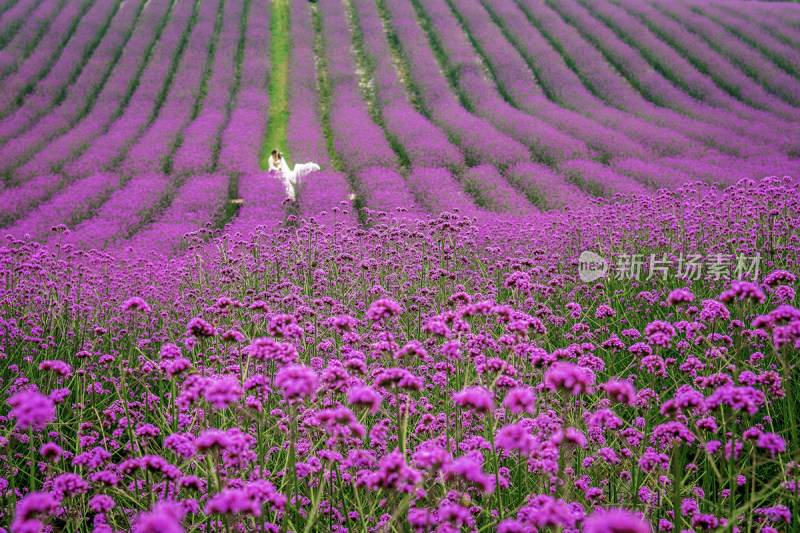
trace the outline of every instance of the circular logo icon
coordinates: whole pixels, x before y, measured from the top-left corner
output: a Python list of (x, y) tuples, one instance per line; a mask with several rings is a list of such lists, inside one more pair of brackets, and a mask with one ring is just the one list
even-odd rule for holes
[(594, 281), (603, 277), (607, 274), (609, 267), (608, 262), (602, 257), (596, 253), (589, 251), (583, 251), (579, 257), (579, 277), (584, 282), (589, 282)]

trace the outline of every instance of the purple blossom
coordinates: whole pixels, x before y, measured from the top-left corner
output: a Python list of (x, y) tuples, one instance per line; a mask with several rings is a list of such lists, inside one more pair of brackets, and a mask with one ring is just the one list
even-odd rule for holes
[(223, 409), (237, 402), (242, 398), (243, 392), (241, 386), (237, 380), (229, 378), (214, 381), (205, 389), (204, 394), (205, 399), (216, 409)]
[(385, 299), (379, 299), (371, 303), (366, 315), (367, 319), (374, 322), (381, 321), (391, 317), (402, 313), (403, 309), (398, 303), (393, 300), (387, 298)]
[(503, 400), (502, 405), (507, 408), (510, 412), (517, 414), (523, 413), (535, 414), (536, 410), (536, 404), (537, 396), (534, 389), (531, 387), (522, 386), (524, 387), (515, 387), (509, 390)]
[(459, 392), (453, 394), (453, 401), (462, 408), (472, 410), (478, 413), (491, 413), (494, 409), (494, 403), (492, 395), (489, 391), (482, 387), (476, 386), (468, 387)]
[(588, 440), (583, 432), (573, 427), (568, 427), (564, 429), (560, 428), (554, 432), (550, 439), (552, 443), (558, 446), (562, 445), (567, 446), (573, 446), (581, 448), (585, 448), (588, 444)]
[(347, 395), (347, 399), (350, 404), (367, 408), (371, 414), (376, 414), (380, 407), (382, 398), (379, 393), (370, 387), (362, 386), (359, 386), (350, 388)]
[(55, 406), (52, 400), (38, 392), (28, 391), (22, 391), (14, 394), (7, 402), (12, 408), (9, 414), (11, 418), (15, 419), (18, 427), (23, 430), (30, 428), (40, 431), (44, 430), (48, 424), (56, 419), (56, 411)]
[(289, 401), (293, 401), (306, 398), (312, 398), (319, 384), (319, 379), (317, 373), (310, 367), (299, 365), (288, 365), (280, 370), (277, 374), (275, 380), (276, 385), (284, 390), (284, 397)]
[(652, 529), (646, 520), (628, 511), (620, 509), (610, 509), (599, 513), (597, 513), (585, 519), (582, 525), (584, 533), (651, 533)]
[(685, 302), (690, 302), (694, 300), (694, 294), (686, 288), (679, 289), (675, 289), (670, 292), (667, 298), (667, 302), (671, 305), (674, 305)]
[(723, 292), (719, 297), (719, 300), (724, 303), (731, 303), (737, 301), (743, 301), (750, 300), (754, 303), (759, 304), (764, 303), (766, 296), (762, 290), (756, 284), (745, 281), (735, 280), (731, 282), (731, 287)]
[(396, 387), (402, 389), (412, 391), (417, 390), (421, 390), (423, 384), (422, 380), (404, 368), (394, 368), (382, 369), (375, 379), (375, 387), (391, 389)]
[(136, 533), (183, 533), (184, 529), (181, 524), (183, 513), (178, 506), (172, 503), (165, 502), (161, 502), (154, 505), (151, 511), (138, 514), (133, 521), (133, 531)]
[(248, 349), (251, 357), (257, 360), (272, 361), (276, 361), (283, 365), (293, 363), (297, 360), (298, 355), (297, 350), (293, 344), (286, 342), (278, 342), (270, 337), (265, 338), (259, 338), (253, 339)]
[(756, 445), (757, 447), (765, 450), (770, 453), (771, 457), (775, 457), (777, 454), (782, 453), (786, 450), (786, 442), (781, 436), (775, 433), (761, 433), (758, 437)]
[(210, 514), (217, 513), (231, 515), (240, 515), (261, 516), (261, 505), (246, 490), (238, 489), (224, 489), (209, 500), (204, 509), (205, 513)]
[(215, 336), (217, 332), (215, 327), (200, 317), (195, 317), (189, 321), (186, 327), (187, 333), (189, 335), (197, 337), (208, 337)]
[(367, 486), (373, 490), (382, 489), (392, 490), (406, 493), (410, 493), (414, 486), (422, 480), (422, 474), (417, 470), (407, 465), (404, 460), (403, 455), (396, 450), (387, 454), (380, 459), (377, 470), (368, 474), (365, 481)]
[(636, 397), (636, 389), (629, 381), (617, 379), (613, 379), (604, 383), (599, 386), (603, 391), (608, 396), (615, 402), (625, 405), (633, 405)]
[(474, 486), (484, 494), (491, 494), (496, 490), (495, 477), (488, 474), (483, 471), (481, 463), (471, 456), (463, 456), (456, 459), (445, 468), (445, 479), (459, 478)]
[(570, 363), (560, 362), (553, 365), (545, 372), (544, 379), (546, 385), (553, 391), (563, 390), (569, 394), (575, 396), (592, 393), (595, 377), (594, 372), (586, 368)]

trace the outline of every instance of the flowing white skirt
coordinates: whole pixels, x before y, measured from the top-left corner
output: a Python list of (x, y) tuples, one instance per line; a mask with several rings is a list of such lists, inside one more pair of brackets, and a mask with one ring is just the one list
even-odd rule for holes
[(287, 165), (284, 164), (281, 175), (286, 191), (287, 196), (293, 200), (296, 200), (295, 187), (299, 179), (313, 172), (320, 170), (320, 167), (317, 163), (309, 162), (305, 163), (296, 164), (293, 169), (289, 170)]
[(290, 173), (290, 179), (294, 183), (296, 183), (298, 179), (303, 177), (313, 172), (320, 170), (320, 166), (318, 164), (312, 162), (296, 164)]

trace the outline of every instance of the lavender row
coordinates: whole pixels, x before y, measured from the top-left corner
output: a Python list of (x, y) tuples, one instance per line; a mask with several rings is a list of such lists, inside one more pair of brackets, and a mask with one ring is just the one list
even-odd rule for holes
[(692, 158), (676, 157), (663, 158), (660, 163), (685, 173), (689, 174), (697, 180), (709, 183), (716, 183), (731, 184), (745, 177), (744, 173), (737, 171), (732, 172), (726, 169), (717, 162), (705, 160), (701, 161)]
[(479, 0), (466, 0), (459, 2), (451, 3), (452, 8), (458, 12), (467, 30), (485, 58), (504, 95), (514, 105), (530, 114), (537, 115), (546, 120), (568, 134), (583, 141), (603, 159), (636, 155), (642, 157), (649, 151), (645, 146), (629, 137), (621, 131), (616, 131), (572, 110), (557, 105), (546, 97), (534, 74), (527, 66), (524, 59), (505, 37), (498, 26), (493, 22), (485, 7), (481, 5)]
[(233, 236), (237, 234), (250, 235), (256, 232), (257, 228), (262, 227), (270, 228), (269, 234), (285, 217), (285, 208), (283, 202), (286, 198), (283, 184), (271, 171), (253, 174), (243, 174), (239, 176), (238, 181), (239, 196), (242, 201), (235, 218), (225, 227), (224, 232), (229, 235)]
[(78, 224), (70, 234), (54, 236), (51, 240), (80, 247), (103, 249), (114, 242), (127, 237), (152, 216), (160, 206), (167, 194), (170, 183), (170, 179), (160, 173), (139, 174), (125, 184), (123, 188), (119, 189), (104, 203), (95, 216)]
[[(0, 143), (19, 135), (54, 106), (60, 93), (66, 89), (67, 85), (79, 75), (85, 63), (96, 45), (104, 36), (114, 18), (124, 18), (118, 16), (119, 2), (95, 2), (80, 22), (80, 27), (65, 44), (54, 63), (45, 76), (32, 87), (30, 94), (25, 95), (20, 107), (18, 107), (0, 122)], [(136, 4), (132, 4), (125, 12), (136, 12)], [(134, 18), (128, 17), (128, 26), (133, 24)]]
[(229, 176), (221, 173), (207, 174), (203, 173), (192, 176), (180, 187), (167, 210), (159, 216), (157, 220), (125, 241), (117, 244), (122, 248), (132, 247), (137, 255), (142, 250), (168, 255), (178, 249), (186, 249), (186, 239), (189, 239), (202, 228), (214, 222), (222, 215), (228, 200), (227, 196)]
[(125, 154), (131, 144), (143, 131), (152, 120), (157, 104), (163, 97), (163, 93), (169, 89), (166, 85), (171, 78), (170, 71), (173, 67), (173, 61), (180, 50), (184, 33), (190, 30), (189, 26), (195, 6), (193, 2), (176, 2), (173, 8), (168, 25), (164, 29), (152, 50), (149, 61), (139, 79), (135, 90), (122, 114), (113, 122), (103, 134), (95, 138), (89, 147), (81, 156), (64, 167), (64, 171), (69, 174), (78, 176), (114, 167)]
[(566, 208), (577, 209), (590, 204), (590, 199), (585, 193), (551, 169), (543, 165), (529, 162), (523, 162), (512, 166), (507, 170), (506, 175), (509, 182), (524, 192), (529, 201), (543, 211), (554, 210), (562, 210)]
[(387, 212), (395, 212), (397, 208), (402, 208), (408, 212), (415, 213), (420, 212), (420, 207), (417, 203), (414, 196), (402, 175), (393, 169), (389, 168), (371, 166), (362, 168), (356, 173), (355, 180), (358, 185), (358, 189), (362, 195), (363, 202), (372, 209)]
[(466, 216), (483, 216), (483, 210), (479, 208), (459, 184), (455, 176), (447, 168), (414, 167), (407, 178), (410, 186), (418, 200), (432, 215), (437, 215), (443, 212), (452, 212), (456, 209)]
[(589, 150), (585, 143), (564, 133), (538, 117), (519, 111), (500, 98), (496, 88), (488, 79), (471, 46), (445, 0), (426, 0), (423, 7), (424, 11), (422, 15), (428, 22), (431, 33), (439, 43), (446, 67), (449, 71), (458, 73), (453, 80), (457, 92), (468, 101), (477, 114), (489, 121), (496, 127), (528, 147), (535, 158), (552, 164), (562, 160), (581, 157), (590, 157)]
[(416, 21), (413, 6), (406, 0), (393, 2), (383, 2), (390, 21), (393, 34), (398, 40), (414, 86), (428, 114), (435, 123), (445, 129), (453, 142), (461, 148), (469, 165), (487, 163), (504, 168), (516, 162), (530, 160), (531, 155), (528, 149), (520, 143), (495, 127), (487, 120), (476, 117), (465, 110), (452, 93), (447, 81), (437, 67), (438, 63), (427, 43), (427, 37)]
[(313, 218), (318, 223), (329, 229), (335, 228), (337, 224), (356, 225), (355, 209), (352, 204), (346, 176), (344, 173), (330, 170), (322, 170), (308, 175), (304, 181), (299, 193), (300, 213), (301, 217), (309, 220)]
[[(205, 0), (199, 3), (199, 12), (173, 76), (166, 99), (158, 111), (158, 115), (131, 147), (119, 167), (122, 172), (133, 174), (139, 172), (158, 172), (166, 169), (170, 157), (183, 130), (191, 120), (199, 100), (202, 96), (203, 80), (210, 62), (209, 49), (215, 35), (215, 22), (221, 9), (220, 0)], [(231, 10), (224, 10), (226, 18)]]
[[(642, 54), (628, 43), (627, 34), (631, 29), (635, 30), (640, 24), (629, 18), (622, 32), (627, 37), (625, 42), (613, 31), (575, 0), (568, 0), (554, 7), (568, 20), (574, 23), (588, 40), (596, 45), (616, 68), (649, 100), (660, 106), (665, 107), (686, 115), (694, 120), (686, 125), (703, 130), (703, 135), (713, 145), (741, 156), (769, 153), (768, 149), (745, 137), (749, 136), (762, 142), (764, 137), (770, 141), (776, 141), (776, 136), (762, 125), (738, 118), (697, 100), (675, 85), (650, 64)], [(604, 19), (608, 25), (608, 18), (616, 24), (626, 21), (624, 11), (620, 11)]]
[(478, 205), (490, 211), (515, 215), (530, 215), (538, 211), (527, 199), (524, 195), (510, 185), (503, 175), (494, 167), (490, 165), (479, 165), (466, 171), (461, 180), (465, 189), (476, 201)]
[(116, 63), (98, 94), (80, 120), (64, 133), (44, 144), (29, 161), (16, 170), (17, 178), (22, 179), (55, 170), (60, 171), (65, 164), (84, 152), (95, 138), (105, 133), (114, 119), (120, 115), (133, 90), (138, 86), (139, 76), (146, 65), (157, 36), (163, 27), (172, 2), (168, 0), (150, 0), (144, 8), (139, 21)]
[(2, 232), (7, 232), (19, 238), (27, 234), (36, 240), (47, 240), (52, 227), (62, 224), (72, 227), (91, 216), (109, 197), (116, 190), (123, 184), (118, 174), (110, 173), (96, 173), (81, 179), (60, 191), (46, 202), (41, 204), (37, 208)]
[(348, 3), (352, 6), (355, 15), (356, 31), (360, 37), (375, 88), (376, 94), (382, 107), (391, 104), (408, 103), (408, 97), (406, 90), (398, 75), (398, 67), (395, 65), (386, 35), (386, 31), (382, 20), (378, 3), (368, 0), (352, 0)]
[(763, 9), (761, 5), (747, 2), (738, 2), (730, 6), (721, 6), (727, 11), (759, 25), (771, 35), (795, 48), (800, 49), (800, 35), (798, 35), (796, 29), (779, 17), (777, 18), (767, 10)]
[[(532, 68), (552, 99), (566, 108), (575, 110), (597, 120), (603, 124), (625, 132), (658, 154), (689, 153), (700, 155), (704, 150), (685, 135), (655, 124), (651, 124), (622, 110), (612, 107), (589, 91), (574, 71), (566, 64), (564, 56), (554, 48), (538, 27), (529, 22), (525, 22), (529, 15), (512, 0), (500, 0), (495, 3), (482, 2), (498, 19), (526, 61)], [(548, 35), (566, 33), (568, 38), (573, 38), (572, 29), (564, 24), (558, 16), (550, 10), (546, 10), (531, 19), (537, 21)], [(559, 40), (555, 38), (554, 45), (560, 49)]]
[(411, 106), (395, 67), (388, 59), (392, 56), (381, 19), (375, 2), (370, 0), (355, 0), (351, 3), (358, 14), (358, 27), (363, 43), (363, 49), (371, 68), (370, 72), (383, 123), (387, 134), (396, 145), (402, 146), (404, 155), (412, 166), (447, 167), (457, 173), (462, 171), (466, 164), (463, 155), (455, 145), (451, 143), (444, 131)]
[(677, 169), (664, 164), (632, 158), (625, 158), (623, 159), (617, 159), (612, 162), (611, 168), (618, 174), (628, 176), (650, 188), (657, 189), (674, 189), (692, 182), (697, 181), (697, 177), (692, 177), (688, 174)]
[(713, 184), (721, 184), (725, 186), (733, 185), (743, 179), (750, 179), (771, 176), (790, 176), (795, 178), (800, 177), (800, 163), (783, 159), (763, 158), (755, 158), (746, 161), (735, 160), (723, 156), (702, 160), (678, 157), (661, 159), (661, 163), (679, 170), (705, 182)]
[(215, 163), (215, 155), (218, 150), (221, 130), (225, 125), (229, 116), (236, 78), (236, 64), (238, 47), (241, 35), (247, 29), (241, 25), (244, 3), (239, 1), (225, 3), (224, 15), (215, 53), (214, 60), (202, 108), (199, 114), (183, 131), (182, 143), (174, 155), (172, 164), (173, 172), (184, 174), (195, 172), (211, 172)]
[[(761, 4), (758, 6), (762, 11), (764, 13), (772, 17), (785, 27), (793, 29), (800, 28), (800, 10), (797, 9), (797, 6), (787, 3), (774, 4)], [(739, 2), (737, 2), (737, 7), (740, 7)]]
[(43, 174), (30, 179), (23, 187), (11, 187), (0, 190), (0, 226), (4, 226), (17, 219), (36, 205), (47, 198), (65, 184), (66, 178), (59, 174)]
[(372, 121), (366, 103), (359, 92), (359, 82), (353, 58), (350, 53), (352, 46), (352, 40), (344, 7), (340, 2), (322, 2), (318, 7), (321, 23), (321, 30), (324, 43), (325, 62), (330, 88), (330, 124), (333, 135), (333, 142), (336, 152), (340, 156), (343, 169), (352, 174), (365, 166), (379, 166), (396, 168), (399, 162), (382, 129)]
[[(4, 47), (17, 33), (24, 26), (25, 22), (30, 20), (31, 13), (39, 4), (41, 0), (21, 0), (8, 7), (0, 16), (0, 48)], [(0, 57), (6, 57), (7, 51), (3, 49), (0, 52)], [(0, 65), (6, 64), (6, 59), (1, 59)]]
[(0, 82), (0, 116), (6, 116), (16, 106), (16, 102), (32, 84), (37, 83), (41, 76), (45, 75), (48, 69), (60, 56), (66, 41), (72, 33), (75, 28), (82, 20), (87, 9), (90, 4), (90, 0), (68, 1), (64, 7), (50, 23), (47, 31), (35, 42), (35, 47), (29, 56), (18, 66), (16, 70)]
[[(720, 113), (703, 106), (673, 86), (644, 60), (636, 51), (622, 41), (610, 30), (594, 18), (583, 8), (571, 0), (559, 3), (547, 2), (550, 6), (578, 28), (594, 46), (591, 55), (584, 56), (583, 73), (603, 98), (613, 102), (646, 118), (663, 124), (715, 148), (741, 156), (769, 153), (768, 148), (730, 130), (734, 125), (738, 129), (746, 129), (746, 125), (736, 124), (713, 125), (701, 119), (714, 120)], [(616, 58), (617, 68), (628, 74), (624, 77), (609, 64), (601, 51), (609, 58)], [(603, 84), (595, 83), (594, 75), (599, 70)], [(637, 85), (642, 94), (634, 90), (628, 83)], [(679, 113), (685, 113), (696, 118), (690, 118)], [(646, 101), (643, 95), (652, 102)], [(600, 71), (597, 64), (602, 66)]]
[[(439, 44), (448, 70), (459, 74), (454, 79), (457, 92), (468, 101), (475, 110), (501, 130), (528, 146), (537, 158), (552, 163), (573, 157), (589, 157), (588, 149), (584, 143), (561, 132), (543, 120), (518, 111), (500, 98), (495, 87), (488, 78), (458, 22), (444, 0), (425, 0), (423, 15), (430, 26), (431, 33)], [(535, 88), (537, 94), (542, 96), (538, 84), (530, 84), (528, 88)]]
[[(497, 20), (535, 74), (550, 98), (565, 108), (577, 111), (607, 126), (624, 132), (657, 154), (691, 153), (699, 155), (703, 150), (692, 140), (681, 134), (660, 126), (648, 123), (623, 111), (610, 106), (590, 92), (572, 69), (565, 63), (565, 59), (530, 21), (527, 14), (512, 0), (500, 0), (490, 3), (482, 0), (484, 5)], [(549, 34), (566, 34), (566, 38), (574, 38), (569, 29), (556, 14), (546, 9), (534, 19)], [(559, 41), (554, 39), (556, 47)]]
[(677, 2), (671, 5), (658, 6), (661, 10), (672, 16), (680, 18), (681, 22), (696, 34), (704, 39), (721, 54), (730, 59), (749, 76), (759, 83), (768, 91), (778, 96), (791, 105), (800, 107), (800, 81), (785, 73), (760, 54), (752, 49), (707, 17), (697, 14), (685, 4)]
[(220, 168), (229, 172), (238, 172), (257, 173), (261, 171), (259, 163), (267, 123), (269, 99), (267, 88), (267, 73), (270, 68), (269, 53), (271, 12), (265, 2), (250, 1), (245, 37), (245, 46), (242, 61), (240, 87), (229, 120), (221, 136), (219, 163)]
[(386, 105), (382, 109), (382, 117), (389, 136), (397, 143), (403, 147), (404, 154), (413, 166), (447, 167), (452, 171), (458, 173), (463, 171), (466, 166), (464, 154), (450, 140), (445, 132), (406, 102), (398, 102)]
[[(122, 5), (105, 33), (102, 40), (74, 82), (68, 87), (57, 88), (54, 81), (49, 89), (45, 89), (47, 80), (59, 80), (62, 60), (36, 88), (34, 95), (40, 94), (39, 103), (45, 105), (44, 109), (39, 108), (35, 102), (28, 108), (22, 108), (6, 119), (0, 127), (0, 133), (10, 137), (12, 130), (14, 136), (0, 150), (0, 159), (8, 170), (28, 160), (32, 154), (48, 140), (60, 132), (67, 131), (86, 110), (90, 104), (92, 96), (97, 94), (123, 48), (128, 43), (144, 0), (138, 3), (127, 2)], [(66, 51), (61, 58), (65, 64), (73, 60)], [(33, 126), (22, 134), (18, 133), (28, 126)], [(61, 103), (51, 109), (59, 98)], [(48, 109), (47, 115), (40, 116), (45, 109)], [(35, 110), (36, 116), (29, 115)], [(91, 10), (87, 16), (93, 15)]]
[(701, 155), (705, 150), (696, 144), (696, 139), (702, 142), (719, 140), (720, 130), (701, 127), (696, 122), (684, 119), (676, 113), (661, 109), (645, 101), (633, 87), (608, 64), (602, 54), (579, 34), (577, 30), (563, 21), (560, 15), (542, 3), (523, 0), (521, 3), (527, 15), (536, 20), (542, 26), (543, 30), (587, 86), (601, 99), (612, 106), (635, 115), (644, 121), (670, 128), (676, 133), (672, 135), (679, 147), (678, 151), (683, 153), (692, 152), (692, 155)]
[[(688, 60), (677, 53), (675, 49), (665, 43), (639, 20), (619, 6), (604, 1), (596, 4), (588, 4), (605, 22), (618, 28), (626, 42), (638, 41), (635, 45), (648, 59), (647, 65), (636, 55), (640, 68), (646, 68), (652, 63), (657, 70), (667, 70), (673, 75), (665, 74), (683, 89), (695, 87), (702, 82), (703, 88), (707, 89), (704, 101), (716, 108), (692, 106), (693, 100), (684, 96), (684, 102), (681, 106), (673, 105), (674, 109), (683, 109), (702, 120), (735, 130), (738, 134), (756, 139), (782, 150), (786, 150), (792, 144), (775, 129), (794, 127), (794, 123), (783, 119), (769, 110), (756, 109), (734, 98), (715, 84), (712, 78), (694, 68)], [(730, 110), (728, 113), (720, 113), (719, 107)], [(644, 51), (654, 49), (658, 51), (648, 54)], [(675, 65), (680, 70), (680, 74), (675, 73)], [(678, 98), (683, 92), (674, 92)], [(691, 82), (684, 82), (688, 76)], [(630, 64), (633, 60), (625, 63)]]
[(39, 1), (37, 7), (26, 16), (24, 24), (19, 28), (14, 37), (0, 52), (0, 79), (4, 78), (18, 68), (20, 64), (26, 59), (33, 50), (40, 36), (46, 29), (51, 19), (56, 17), (65, 4), (65, 1), (57, 2), (51, 2)]
[(691, 61), (695, 68), (710, 75), (714, 82), (735, 97), (752, 106), (775, 114), (787, 120), (796, 121), (800, 120), (800, 111), (768, 92), (760, 85), (743, 73), (732, 61), (729, 56), (721, 54), (701, 38), (690, 31), (682, 24), (669, 17), (649, 3), (642, 0), (614, 0), (627, 10), (643, 20), (653, 32)]
[(573, 160), (564, 162), (558, 168), (570, 180), (593, 196), (609, 198), (619, 194), (631, 196), (635, 194), (642, 195), (648, 195), (652, 192), (629, 176), (619, 174), (607, 167), (592, 161), (582, 160)]
[(796, 78), (800, 75), (800, 54), (791, 46), (783, 43), (769, 32), (763, 30), (749, 20), (743, 19), (721, 6), (713, 5), (698, 5), (691, 3), (692, 9), (701, 11), (727, 29), (736, 36), (758, 50), (785, 71)]
[(290, 30), (291, 48), (289, 72), (289, 115), (287, 127), (287, 142), (290, 149), (298, 158), (316, 162), (323, 168), (328, 167), (330, 162), (322, 125), (319, 114), (320, 104), (317, 83), (316, 69), (311, 66), (315, 64), (314, 42), (315, 36), (311, 14), (306, 5), (301, 2), (290, 2)]
[[(585, 5), (591, 9), (593, 14), (615, 29), (627, 42), (636, 47), (653, 67), (664, 73), (667, 78), (696, 98), (716, 108), (728, 110), (748, 122), (736, 121), (733, 115), (721, 114), (719, 122), (729, 124), (742, 134), (755, 137), (771, 145), (785, 149), (786, 138), (775, 131), (775, 126), (790, 127), (790, 123), (783, 121), (773, 114), (748, 107), (718, 87), (708, 75), (697, 70), (689, 61), (647, 28), (645, 24), (619, 6), (603, 1)], [(719, 113), (719, 109), (711, 112)]]

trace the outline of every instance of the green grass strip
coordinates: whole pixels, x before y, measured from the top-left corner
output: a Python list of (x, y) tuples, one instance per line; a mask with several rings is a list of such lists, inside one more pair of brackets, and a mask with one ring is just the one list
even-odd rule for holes
[(262, 150), (260, 165), (263, 171), (268, 168), (268, 159), (272, 149), (276, 148), (283, 153), (287, 163), (291, 165), (291, 159), (288, 153), (287, 132), (289, 113), (288, 97), (290, 52), (291, 48), (290, 33), (290, 7), (289, 0), (271, 0), (272, 9), (271, 30), (271, 70), (269, 84), (269, 116), (267, 129)]

